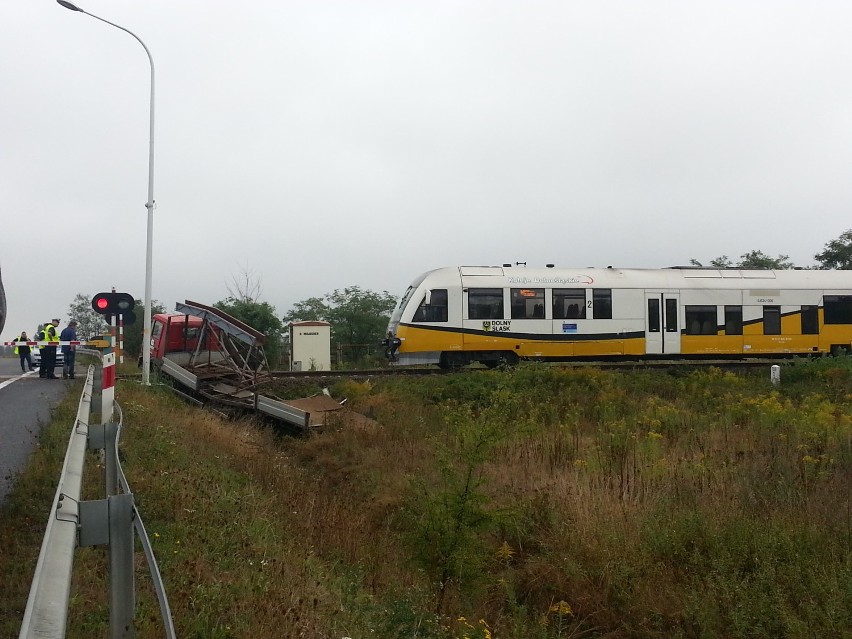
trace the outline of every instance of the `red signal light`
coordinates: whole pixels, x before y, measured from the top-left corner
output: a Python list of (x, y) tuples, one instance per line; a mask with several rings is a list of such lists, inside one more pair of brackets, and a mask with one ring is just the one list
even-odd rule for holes
[(111, 321), (111, 315), (120, 315), (123, 319), (125, 324), (130, 324), (136, 319), (133, 310), (135, 303), (133, 296), (127, 293), (109, 292), (103, 292), (95, 295), (92, 299), (91, 305), (94, 311), (105, 316), (106, 321)]

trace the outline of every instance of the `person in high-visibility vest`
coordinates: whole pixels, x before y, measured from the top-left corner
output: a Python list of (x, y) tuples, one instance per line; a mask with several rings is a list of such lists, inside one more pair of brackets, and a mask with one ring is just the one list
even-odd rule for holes
[[(48, 345), (41, 347), (41, 356), (42, 364), (41, 368), (44, 373), (43, 377), (47, 379), (58, 379), (54, 371), (56, 360), (56, 353), (57, 347)], [(58, 339), (56, 328), (59, 324), (59, 319), (54, 319), (45, 325), (44, 330), (44, 339), (47, 341), (57, 341)]]
[(14, 351), (15, 355), (19, 355), (22, 372), (30, 371), (34, 371), (30, 345), (26, 344), (29, 340), (25, 331), (20, 332), (22, 333), (13, 341), (24, 343), (15, 346)]

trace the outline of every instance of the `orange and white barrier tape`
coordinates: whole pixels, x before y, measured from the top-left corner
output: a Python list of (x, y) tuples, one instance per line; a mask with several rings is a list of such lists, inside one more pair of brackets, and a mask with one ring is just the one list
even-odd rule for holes
[(76, 345), (82, 345), (86, 343), (78, 340), (66, 341), (27, 341), (26, 342), (12, 341), (4, 342), (3, 345), (8, 346), (53, 346)]

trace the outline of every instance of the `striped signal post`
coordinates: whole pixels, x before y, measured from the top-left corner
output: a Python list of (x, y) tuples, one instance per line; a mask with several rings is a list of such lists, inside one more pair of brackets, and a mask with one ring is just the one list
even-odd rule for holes
[(116, 349), (118, 363), (124, 363), (123, 334), (123, 320), (121, 314), (117, 318), (117, 331), (118, 335), (117, 344), (117, 351)]
[(117, 353), (117, 341), (116, 328), (114, 320), (112, 317), (109, 317), (109, 323), (110, 349), (112, 353)]
[(101, 423), (104, 424), (110, 423), (112, 419), (115, 393), (115, 354), (111, 352), (103, 355), (102, 379), (101, 402)]

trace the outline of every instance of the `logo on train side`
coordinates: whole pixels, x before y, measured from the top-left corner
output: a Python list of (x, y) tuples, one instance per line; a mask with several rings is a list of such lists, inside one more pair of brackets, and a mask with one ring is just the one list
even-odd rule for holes
[(482, 322), (483, 331), (488, 332), (509, 332), (511, 328), (511, 320), (487, 320)]
[(590, 276), (586, 275), (571, 275), (569, 276), (538, 276), (534, 277), (520, 276), (512, 276), (508, 277), (509, 284), (531, 285), (538, 284), (567, 285), (590, 285), (594, 283), (594, 279)]

